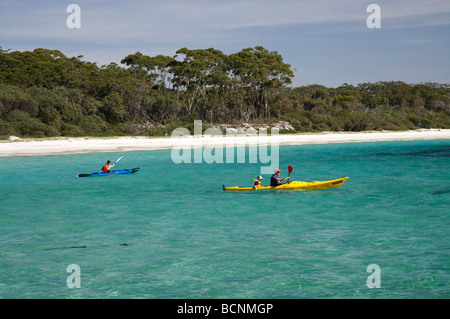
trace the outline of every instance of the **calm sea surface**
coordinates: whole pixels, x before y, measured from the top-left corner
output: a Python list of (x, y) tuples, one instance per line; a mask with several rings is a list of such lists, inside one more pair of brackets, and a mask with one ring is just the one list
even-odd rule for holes
[[(429, 141), (355, 143), (280, 147), (281, 176), (287, 176), (287, 165), (293, 165), (291, 180), (314, 181), (350, 177), (340, 188), (317, 191), (222, 192), (222, 186), (250, 186), (264, 164), (173, 164), (170, 150), (27, 157), (0, 158), (0, 298), (450, 298), (450, 140)], [(140, 167), (140, 171), (132, 175), (79, 178), (75, 174), (99, 171), (107, 159), (113, 161), (125, 154), (115, 168)], [(81, 288), (69, 289), (67, 267), (73, 264), (79, 265)], [(369, 264), (378, 264), (380, 288), (368, 289)], [(264, 175), (263, 185), (269, 183), (270, 175)]]

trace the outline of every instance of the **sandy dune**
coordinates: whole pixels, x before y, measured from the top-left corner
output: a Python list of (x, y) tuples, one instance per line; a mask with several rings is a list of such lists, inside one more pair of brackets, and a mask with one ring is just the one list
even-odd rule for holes
[(394, 132), (349, 132), (335, 133), (291, 134), (260, 136), (247, 136), (243, 135), (233, 136), (190, 136), (157, 138), (147, 137), (88, 138), (56, 138), (34, 139), (20, 139), (12, 137), (8, 140), (0, 142), (0, 157), (17, 156), (55, 155), (94, 152), (107, 152), (141, 150), (148, 150), (197, 147), (230, 147), (248, 145), (258, 145), (276, 143), (280, 145), (292, 145), (361, 142), (388, 141), (424, 140), (439, 139), (450, 139), (450, 130), (425, 129), (412, 131)]

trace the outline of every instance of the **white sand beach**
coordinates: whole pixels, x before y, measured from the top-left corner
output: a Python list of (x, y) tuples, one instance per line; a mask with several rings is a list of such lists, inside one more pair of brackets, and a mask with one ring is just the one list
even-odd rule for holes
[(232, 137), (226, 136), (202, 136), (162, 137), (126, 137), (104, 138), (63, 138), (21, 139), (12, 137), (8, 140), (0, 141), (0, 157), (55, 155), (97, 152), (120, 152), (140, 150), (149, 150), (196, 147), (226, 147), (260, 145), (266, 144), (293, 145), (362, 142), (391, 141), (450, 139), (450, 129), (423, 129), (421, 130), (394, 132), (390, 131), (374, 132), (335, 132), (288, 134), (262, 136), (251, 136), (241, 135)]

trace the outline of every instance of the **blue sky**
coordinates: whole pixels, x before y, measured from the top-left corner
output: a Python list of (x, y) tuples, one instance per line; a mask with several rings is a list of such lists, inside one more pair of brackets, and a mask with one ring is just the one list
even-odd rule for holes
[[(352, 84), (381, 81), (403, 81), (409, 83), (431, 82), (450, 83), (450, 0), (368, 0), (316, 0), (312, 1), (292, 0), (267, 1), (263, 0), (170, 0), (158, 1), (131, 0), (127, 1), (85, 0), (54, 1), (46, 0), (0, 0), (0, 47), (14, 51), (32, 50), (39, 47), (60, 50), (68, 56), (84, 55), (84, 60), (95, 62), (101, 65), (113, 62), (119, 63), (127, 55), (138, 51), (150, 56), (161, 54), (173, 56), (181, 47), (196, 48), (214, 48), (230, 54), (245, 48), (260, 45), (271, 51), (278, 51), (296, 71), (292, 86), (298, 86), (316, 83), (335, 88), (344, 83)], [(73, 2), (81, 7), (81, 29), (69, 29), (66, 25), (67, 14), (66, 9)], [(366, 9), (373, 2), (381, 7), (381, 29), (369, 29), (366, 24), (367, 14)]]

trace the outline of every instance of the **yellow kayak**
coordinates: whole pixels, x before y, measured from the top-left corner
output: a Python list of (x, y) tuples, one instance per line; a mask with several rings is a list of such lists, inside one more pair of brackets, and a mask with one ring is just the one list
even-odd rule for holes
[[(257, 190), (264, 190), (268, 189), (281, 190), (288, 190), (303, 189), (316, 190), (334, 188), (341, 186), (348, 178), (347, 177), (337, 179), (328, 181), (318, 181), (310, 182), (298, 181), (294, 181), (277, 186), (260, 186)], [(252, 187), (240, 187), (236, 186), (232, 187), (226, 187), (223, 184), (223, 191), (254, 191), (255, 189)]]

